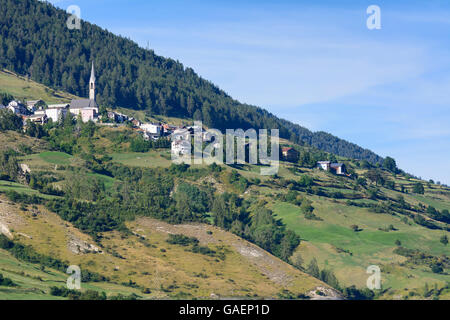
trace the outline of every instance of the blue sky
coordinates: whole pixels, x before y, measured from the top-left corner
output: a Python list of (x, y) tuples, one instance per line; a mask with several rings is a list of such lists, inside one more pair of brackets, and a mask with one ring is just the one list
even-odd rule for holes
[[(113, 32), (131, 38), (145, 48), (147, 43), (157, 54), (173, 58), (192, 68), (203, 77), (213, 82), (240, 101), (264, 107), (275, 114), (304, 126), (314, 131), (326, 131), (370, 149), (381, 155), (394, 157), (401, 168), (421, 177), (450, 184), (450, 1), (415, 1), (360, 1), (356, 0), (312, 1), (233, 1), (184, 1), (114, 0), (66, 1), (51, 1), (65, 10), (72, 3), (81, 7), (81, 17)], [(368, 30), (366, 8), (373, 3), (381, 8), (381, 30)]]

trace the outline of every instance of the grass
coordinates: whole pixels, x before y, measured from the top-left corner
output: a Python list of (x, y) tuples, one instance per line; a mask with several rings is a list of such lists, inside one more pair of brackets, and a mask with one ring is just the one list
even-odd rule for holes
[(73, 156), (70, 155), (62, 152), (48, 151), (39, 154), (39, 157), (43, 159), (46, 162), (51, 164), (62, 165), (69, 165)]
[(24, 149), (28, 149), (35, 153), (39, 153), (43, 151), (48, 150), (48, 144), (46, 141), (29, 137), (14, 131), (5, 131), (0, 133), (0, 151), (11, 149), (17, 152), (22, 153)]
[[(324, 221), (311, 221), (304, 218), (298, 207), (287, 203), (278, 202), (273, 205), (273, 209), (279, 218), (291, 229), (301, 236), (303, 241), (298, 250), (307, 264), (315, 256), (322, 268), (328, 268), (334, 271), (341, 282), (345, 285), (355, 284), (364, 288), (367, 277), (366, 269), (370, 264), (383, 265), (395, 264), (404, 260), (401, 256), (395, 255), (392, 251), (396, 248), (395, 241), (399, 239), (404, 247), (417, 249), (437, 255), (443, 254), (450, 255), (450, 248), (441, 244), (439, 241), (442, 231), (430, 230), (414, 224), (410, 226), (401, 222), (399, 217), (383, 214), (372, 213), (365, 209), (354, 207), (349, 207), (342, 203), (334, 202), (318, 197), (311, 197), (316, 215), (320, 216)], [(397, 265), (392, 269), (398, 271), (398, 274), (384, 274), (384, 287), (391, 287), (397, 290), (407, 287), (414, 288), (425, 284), (425, 282), (443, 284), (447, 276), (434, 274), (426, 267), (414, 269), (401, 268)], [(384, 232), (377, 229), (389, 226), (390, 224), (394, 225), (399, 231)], [(354, 223), (364, 230), (355, 233), (350, 227)]]
[(0, 70), (0, 91), (8, 93), (15, 97), (15, 99), (24, 100), (36, 100), (40, 99), (44, 101), (48, 104), (64, 103), (68, 102), (72, 99), (76, 99), (78, 97), (61, 91), (54, 90), (31, 80), (27, 80), (25, 77), (19, 76), (14, 73), (7, 70)]
[[(61, 300), (65, 298), (50, 295), (50, 289), (52, 286), (65, 287), (68, 275), (62, 272), (47, 268), (43, 270), (37, 265), (20, 261), (10, 255), (7, 251), (0, 249), (0, 273), (14, 281), (18, 286), (16, 287), (0, 287), (0, 300)], [(105, 291), (108, 296), (120, 294), (129, 295), (133, 293), (140, 296), (144, 296), (139, 290), (116, 284), (104, 282), (98, 282), (94, 283), (81, 283), (81, 291), (88, 290)]]
[[(92, 239), (41, 206), (37, 206), (40, 213), (34, 216), (10, 204), (2, 202), (3, 210), (9, 212), (10, 217), (21, 221), (12, 231), (16, 241), (32, 246), (38, 252), (66, 261), (70, 264), (79, 265), (82, 271), (86, 269), (109, 277), (111, 281), (107, 283), (81, 283), (84, 289), (91, 288), (100, 291), (106, 291), (108, 295), (119, 293), (135, 292), (144, 298), (173, 298), (186, 292), (190, 294), (189, 298), (209, 298), (212, 293), (225, 297), (248, 296), (275, 297), (284, 287), (270, 280), (256, 266), (240, 253), (233, 245), (243, 242), (236, 236), (215, 227), (204, 225), (193, 228), (185, 226), (176, 233), (198, 232), (197, 237), (201, 238), (207, 230), (211, 230), (214, 241), (210, 243), (202, 243), (213, 250), (225, 252), (225, 260), (219, 260), (213, 257), (191, 252), (184, 247), (167, 243), (168, 234), (164, 229), (173, 227), (165, 223), (162, 229), (152, 224), (152, 220), (144, 218), (137, 221), (127, 223), (128, 228), (139, 235), (124, 236), (118, 232), (103, 233), (103, 253), (94, 253), (76, 254), (69, 250), (67, 244), (73, 237), (88, 243), (95, 244)], [(44, 273), (35, 265), (23, 263), (0, 251), (0, 272), (20, 284), (19, 291), (10, 290), (2, 295), (0, 290), (0, 299), (7, 299), (10, 295), (18, 298), (33, 299), (54, 298), (47, 295), (49, 287), (53, 285), (63, 286), (68, 275), (51, 270)], [(282, 268), (292, 280), (285, 287), (296, 294), (311, 290), (320, 282), (283, 263)], [(121, 284), (131, 281), (136, 283), (141, 287), (135, 289)], [(151, 294), (143, 294), (140, 288), (150, 288)], [(40, 276), (44, 281), (35, 280), (35, 276)], [(271, 269), (269, 261), (266, 268)]]
[(107, 191), (111, 190), (116, 180), (116, 179), (113, 178), (108, 176), (96, 173), (90, 173), (87, 175), (98, 179), (102, 182), (104, 183), (106, 191)]
[(120, 107), (113, 110), (133, 117), (136, 119), (140, 120), (142, 122), (152, 122), (156, 123), (160, 122), (165, 123), (169, 123), (172, 125), (180, 126), (185, 125), (192, 125), (193, 121), (191, 120), (177, 118), (158, 115), (150, 116), (145, 113), (145, 111), (139, 110), (132, 110), (125, 108), (120, 108)]
[(52, 199), (56, 197), (51, 195), (42, 194), (38, 191), (30, 188), (28, 186), (24, 185), (14, 182), (2, 180), (0, 180), (0, 192), (13, 191), (17, 192), (18, 193), (23, 193), (29, 195), (37, 195), (43, 198), (50, 199)]
[(414, 198), (419, 202), (429, 206), (433, 206), (435, 208), (439, 210), (443, 210), (446, 209), (450, 211), (450, 199), (447, 200), (449, 201), (444, 201), (441, 199), (435, 199), (429, 196), (415, 194), (410, 196)]
[[(129, 152), (127, 153), (115, 153), (111, 155), (114, 161), (121, 163), (125, 165), (137, 167), (169, 167), (171, 163), (170, 158), (170, 152), (166, 151), (159, 151), (154, 150), (144, 153)], [(168, 159), (163, 157), (164, 154)]]

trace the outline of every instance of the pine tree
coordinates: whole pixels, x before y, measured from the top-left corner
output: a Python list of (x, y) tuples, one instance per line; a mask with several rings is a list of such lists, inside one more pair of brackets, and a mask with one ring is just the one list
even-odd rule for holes
[(317, 262), (318, 261), (314, 258), (313, 258), (306, 269), (307, 273), (316, 278), (319, 278), (320, 276), (320, 271)]

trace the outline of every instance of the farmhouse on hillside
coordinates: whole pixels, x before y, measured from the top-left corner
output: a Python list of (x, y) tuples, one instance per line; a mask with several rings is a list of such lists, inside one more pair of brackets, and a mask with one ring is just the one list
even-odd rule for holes
[(320, 161), (318, 162), (317, 163), (317, 168), (321, 169), (325, 171), (330, 171), (330, 167), (331, 163), (330, 161)]
[(298, 151), (291, 147), (283, 147), (282, 150), (283, 159), (290, 162), (295, 162), (297, 161), (299, 156), (299, 152)]
[(317, 163), (317, 168), (327, 171), (330, 171), (338, 175), (345, 175), (346, 173), (346, 171), (345, 164), (341, 163), (332, 163), (329, 161), (320, 161), (318, 162)]

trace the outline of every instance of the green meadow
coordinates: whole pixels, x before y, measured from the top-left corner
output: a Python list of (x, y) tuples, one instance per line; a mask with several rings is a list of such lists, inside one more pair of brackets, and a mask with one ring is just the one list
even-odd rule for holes
[(39, 154), (39, 157), (43, 160), (49, 163), (59, 165), (67, 165), (71, 163), (72, 156), (68, 154), (61, 152), (50, 151), (46, 151)]
[[(43, 268), (37, 264), (33, 264), (20, 261), (10, 255), (7, 251), (0, 249), (0, 272), (3, 276), (12, 280), (18, 286), (12, 287), (0, 286), (0, 300), (61, 300), (66, 298), (57, 297), (50, 295), (50, 288), (54, 286), (61, 287), (65, 287), (68, 279), (69, 275), (62, 272), (47, 268)], [(133, 293), (138, 295), (142, 295), (139, 290), (113, 283), (102, 282), (81, 283), (81, 290), (93, 290), (101, 292), (106, 291), (108, 296), (120, 294), (125, 295), (129, 295)]]
[(137, 167), (169, 167), (171, 163), (170, 158), (170, 151), (162, 151), (153, 150), (143, 153), (136, 152), (118, 153), (110, 154), (114, 161), (115, 161), (125, 165)]
[[(401, 289), (406, 287), (413, 288), (419, 288), (427, 282), (443, 284), (450, 279), (449, 275), (432, 273), (429, 268), (420, 266), (414, 269), (398, 267), (398, 263), (404, 261), (404, 257), (394, 254), (397, 240), (401, 241), (402, 246), (412, 249), (418, 249), (435, 255), (450, 254), (450, 247), (443, 245), (439, 240), (444, 233), (443, 231), (426, 229), (409, 220), (410, 225), (403, 222), (399, 217), (386, 214), (377, 214), (363, 208), (349, 207), (342, 203), (330, 201), (316, 196), (312, 196), (314, 211), (323, 221), (306, 220), (299, 207), (288, 203), (278, 202), (273, 205), (273, 209), (277, 216), (292, 230), (302, 237), (302, 243), (298, 249), (306, 267), (312, 258), (316, 258), (321, 268), (326, 268), (334, 271), (340, 281), (346, 285), (356, 284), (363, 287), (367, 278), (366, 269), (369, 265), (377, 265), (388, 271), (383, 274), (385, 288)], [(377, 228), (385, 228), (392, 224), (397, 231), (382, 231)], [(350, 225), (357, 225), (362, 231), (354, 232)]]
[(0, 90), (11, 95), (20, 100), (35, 100), (40, 99), (49, 104), (65, 103), (70, 101), (72, 99), (76, 98), (76, 96), (60, 91), (52, 89), (21, 76), (15, 74), (15, 73), (5, 70), (0, 70)]

